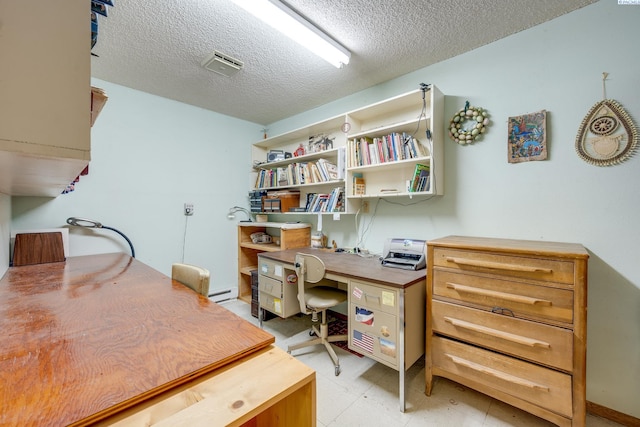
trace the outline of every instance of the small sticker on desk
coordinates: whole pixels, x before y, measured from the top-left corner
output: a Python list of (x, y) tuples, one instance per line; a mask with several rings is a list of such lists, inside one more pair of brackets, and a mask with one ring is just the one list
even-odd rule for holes
[(396, 358), (396, 347), (395, 342), (381, 338), (379, 338), (380, 351), (382, 354), (392, 358)]
[(393, 292), (386, 291), (382, 291), (382, 304), (390, 306), (394, 307), (395, 303), (395, 299), (394, 294)]
[(274, 301), (274, 311), (277, 313), (282, 313), (281, 302), (281, 300), (277, 298), (275, 298)]
[(374, 312), (363, 307), (355, 306), (355, 321), (366, 325), (373, 326), (375, 316)]
[(363, 294), (362, 290), (357, 287), (354, 287), (353, 292), (352, 291), (353, 296), (359, 299), (361, 299), (361, 298)]
[(283, 271), (282, 266), (280, 265), (275, 265), (274, 268), (274, 274), (279, 277), (282, 277)]
[(261, 272), (267, 274), (268, 272), (268, 265), (266, 264), (262, 264), (261, 267)]
[(369, 353), (373, 353), (374, 337), (365, 333), (357, 330), (353, 330), (353, 335), (352, 339), (353, 345), (361, 348)]

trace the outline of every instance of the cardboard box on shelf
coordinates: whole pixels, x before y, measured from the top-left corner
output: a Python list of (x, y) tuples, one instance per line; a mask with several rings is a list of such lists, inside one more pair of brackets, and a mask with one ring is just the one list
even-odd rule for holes
[(278, 212), (280, 213), (289, 212), (291, 208), (296, 208), (300, 206), (300, 193), (297, 191), (292, 191), (287, 190), (283, 191), (272, 191), (267, 193), (267, 195), (262, 198), (263, 208), (263, 212)]

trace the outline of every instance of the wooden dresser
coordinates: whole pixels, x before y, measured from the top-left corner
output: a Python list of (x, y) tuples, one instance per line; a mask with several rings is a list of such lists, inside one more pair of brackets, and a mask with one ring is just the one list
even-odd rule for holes
[(431, 395), (434, 376), (446, 377), (562, 426), (584, 426), (586, 414), (586, 367), (587, 251), (578, 244), (450, 236), (428, 242), (426, 376), (426, 394)]

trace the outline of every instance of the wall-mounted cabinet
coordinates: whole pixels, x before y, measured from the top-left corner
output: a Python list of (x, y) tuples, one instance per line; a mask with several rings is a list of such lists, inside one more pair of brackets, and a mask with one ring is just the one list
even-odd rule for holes
[[(337, 212), (356, 213), (360, 207), (363, 199), (395, 197), (428, 197), (444, 194), (443, 171), (443, 119), (444, 97), (438, 89), (432, 85), (427, 89), (418, 89), (278, 136), (265, 139), (253, 145), (253, 190), (292, 190), (300, 192), (300, 208), (305, 208), (314, 194), (330, 194), (338, 189), (342, 190), (341, 200), (334, 209), (320, 210), (329, 213)], [(328, 175), (314, 172), (323, 162), (335, 167), (335, 173)]]
[(56, 2), (35, 7), (31, 2), (11, 1), (0, 3), (0, 15), (2, 19), (2, 35), (0, 45), (3, 65), (0, 69), (0, 192), (11, 195), (56, 196), (86, 167), (90, 159), (91, 94), (90, 89), (90, 4), (81, 7), (75, 2)]

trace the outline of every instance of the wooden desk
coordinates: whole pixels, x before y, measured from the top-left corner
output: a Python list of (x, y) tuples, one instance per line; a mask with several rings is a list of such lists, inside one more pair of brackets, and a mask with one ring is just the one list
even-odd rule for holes
[[(383, 267), (377, 257), (366, 258), (346, 253), (339, 253), (309, 248), (299, 248), (276, 252), (267, 252), (259, 254), (258, 270), (259, 274), (259, 298), (261, 307), (271, 307), (278, 316), (287, 317), (299, 312), (297, 297), (297, 285), (292, 285), (286, 282), (286, 277), (291, 274), (295, 274), (294, 263), (296, 254), (302, 252), (318, 256), (325, 263), (325, 278), (336, 281), (342, 287), (348, 289), (348, 345), (350, 349), (399, 371), (399, 389), (400, 411), (405, 412), (405, 373), (425, 351), (426, 269), (415, 271)], [(373, 312), (374, 320), (372, 326), (356, 321), (355, 307), (364, 308)], [(358, 334), (362, 333), (371, 337), (373, 342), (369, 350), (357, 345), (354, 339), (354, 331)], [(270, 289), (278, 289), (277, 280), (282, 283), (280, 298), (261, 285), (266, 284)], [(274, 298), (279, 300), (273, 303)]]
[[(125, 254), (107, 254), (69, 258), (63, 262), (9, 268), (0, 284), (0, 425), (85, 425), (92, 424), (154, 397), (188, 385), (201, 377), (224, 370), (227, 365), (241, 361), (273, 343), (274, 337), (188, 288)], [(308, 425), (315, 425), (315, 414)]]

